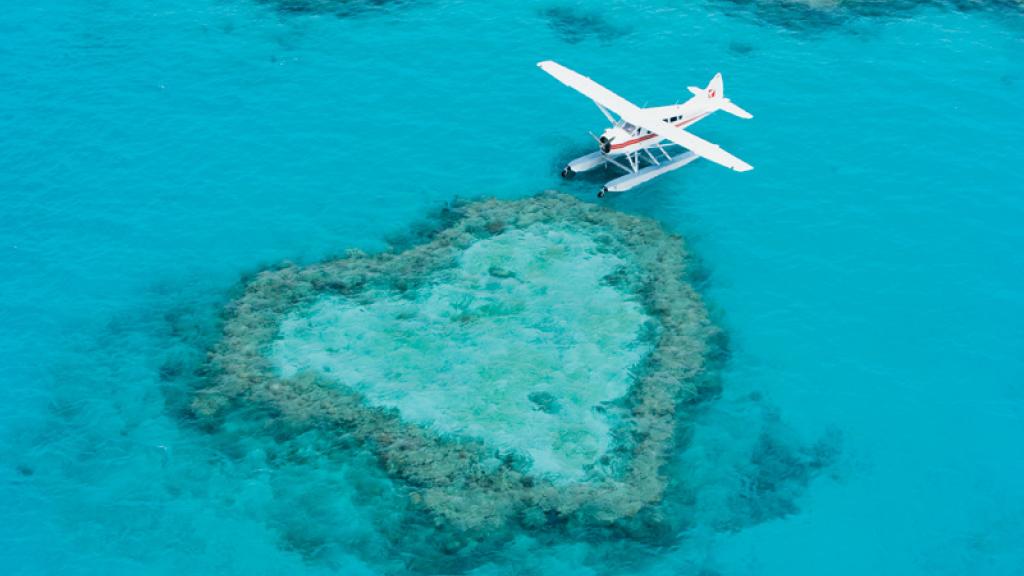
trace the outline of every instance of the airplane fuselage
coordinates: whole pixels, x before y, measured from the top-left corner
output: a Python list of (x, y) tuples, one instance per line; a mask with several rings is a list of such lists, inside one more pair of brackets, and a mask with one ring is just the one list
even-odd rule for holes
[[(665, 139), (649, 131), (621, 121), (607, 129), (600, 135), (599, 142), (601, 152), (609, 156), (617, 156), (634, 153), (643, 149), (656, 146)], [(659, 111), (663, 110), (662, 119), (666, 122), (680, 128), (689, 127), (714, 112), (716, 108), (710, 106), (707, 99), (697, 96), (680, 105), (660, 107)]]

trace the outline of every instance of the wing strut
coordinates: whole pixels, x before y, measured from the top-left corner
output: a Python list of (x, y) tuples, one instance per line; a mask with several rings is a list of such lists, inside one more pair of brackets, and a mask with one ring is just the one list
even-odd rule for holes
[(615, 118), (611, 115), (607, 109), (600, 104), (595, 101), (595, 104), (602, 113), (608, 120), (611, 124), (615, 125), (617, 122)]

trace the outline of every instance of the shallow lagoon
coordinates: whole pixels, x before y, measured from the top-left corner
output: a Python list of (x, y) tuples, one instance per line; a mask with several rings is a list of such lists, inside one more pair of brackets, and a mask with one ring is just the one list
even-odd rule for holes
[[(685, 512), (687, 530), (661, 547), (628, 548), (623, 542), (516, 540), (472, 569), (481, 573), (651, 572), (784, 573), (1018, 573), (1022, 563), (1022, 347), (1020, 151), (1022, 52), (1019, 14), (998, 3), (991, 9), (959, 11), (939, 2), (879, 16), (844, 10), (839, 18), (725, 3), (610, 5), (397, 3), (349, 11), (281, 10), (273, 3), (109, 4), (103, 11), (56, 1), (5, 13), (0, 121), (8, 142), (0, 157), (4, 373), (1, 522), (5, 565), (16, 572), (368, 572), (405, 565), (389, 534), (402, 529), (389, 513), (401, 505), (389, 481), (361, 459), (338, 459), (323, 436), (246, 428), (261, 418), (240, 416), (222, 437), (193, 427), (187, 415), (192, 370), (216, 338), (219, 312), (243, 276), (290, 258), (309, 264), (353, 247), (378, 251), (455, 197), (523, 197), (555, 186), (589, 201), (600, 180), (558, 181), (560, 163), (589, 146), (584, 130), (600, 128), (600, 115), (531, 67), (542, 58), (559, 59), (639, 101), (672, 101), (721, 69), (729, 95), (757, 116), (750, 122), (714, 117), (696, 129), (757, 166), (748, 178), (698, 163), (635, 194), (608, 199), (616, 209), (651, 216), (685, 236), (706, 270), (701, 289), (731, 342), (719, 400), (702, 413), (678, 462), (692, 482), (710, 487)], [(350, 135), (398, 122), (403, 135), (372, 155), (349, 148)]]
[(344, 297), (324, 297), (308, 308), (293, 311), (282, 322), (281, 335), (273, 344), (272, 359), (282, 375), (289, 378), (305, 370), (318, 371), (362, 393), (371, 405), (397, 408), (404, 418), (446, 434), (465, 434), (531, 457), (531, 471), (573, 480), (609, 448), (611, 422), (596, 408), (626, 396), (632, 371), (650, 352), (651, 344), (640, 340), (645, 323), (652, 320), (635, 300), (601, 281), (626, 263), (616, 256), (598, 252), (593, 239), (573, 231), (536, 225), (475, 243), (463, 253), (453, 277), (412, 297), (383, 293), (372, 297), (370, 305)]

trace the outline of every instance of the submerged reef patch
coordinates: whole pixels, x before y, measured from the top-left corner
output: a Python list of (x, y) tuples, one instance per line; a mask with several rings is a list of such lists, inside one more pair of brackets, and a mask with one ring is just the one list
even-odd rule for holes
[(270, 6), (283, 14), (293, 16), (318, 15), (332, 15), (342, 18), (348, 18), (378, 11), (404, 8), (408, 0), (255, 0), (259, 3)]
[(887, 18), (904, 16), (913, 11), (926, 6), (963, 12), (988, 11), (1024, 15), (1024, 0), (718, 0), (727, 5), (729, 13), (747, 12), (767, 23), (797, 30), (811, 30), (842, 25), (855, 18)]
[(225, 311), (222, 339), (210, 351), (205, 380), (192, 402), (193, 413), (207, 426), (218, 426), (234, 408), (262, 410), (294, 430), (313, 429), (339, 435), (339, 445), (356, 445), (373, 452), (382, 469), (404, 487), (410, 509), (444, 538), (437, 543), (447, 550), (471, 546), (509, 528), (593, 533), (602, 529), (639, 538), (671, 532), (673, 520), (659, 508), (668, 484), (664, 467), (675, 451), (680, 420), (691, 406), (716, 393), (721, 332), (713, 325), (698, 294), (686, 280), (688, 260), (682, 239), (663, 230), (656, 222), (552, 193), (517, 201), (484, 200), (453, 207), (445, 225), (424, 242), (404, 250), (372, 255), (354, 251), (341, 258), (307, 266), (287, 265), (255, 274)]
[(549, 27), (565, 42), (569, 44), (577, 44), (588, 39), (598, 40), (606, 45), (627, 34), (628, 30), (612, 24), (598, 12), (590, 12), (575, 6), (554, 6), (541, 10), (540, 15), (546, 20)]

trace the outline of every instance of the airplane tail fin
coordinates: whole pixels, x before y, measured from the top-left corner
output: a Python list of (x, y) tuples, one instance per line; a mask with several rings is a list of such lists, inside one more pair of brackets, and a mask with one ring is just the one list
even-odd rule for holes
[(722, 110), (738, 117), (745, 119), (749, 119), (753, 117), (750, 113), (733, 103), (729, 99), (724, 97), (724, 87), (721, 73), (717, 73), (704, 89), (692, 86), (687, 89), (696, 96), (702, 96), (713, 103), (718, 110)]

